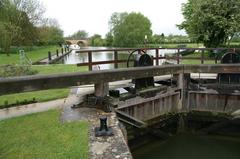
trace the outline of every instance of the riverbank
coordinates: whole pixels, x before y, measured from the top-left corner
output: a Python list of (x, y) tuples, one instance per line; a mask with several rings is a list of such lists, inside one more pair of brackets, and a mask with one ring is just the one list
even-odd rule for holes
[[(36, 49), (29, 51), (27, 51), (25, 52), (27, 56), (33, 63), (44, 58), (48, 57), (48, 51), (53, 52), (55, 53), (57, 49), (62, 49), (58, 46), (47, 46), (43, 47), (37, 48)], [(8, 56), (4, 53), (0, 53), (0, 65), (18, 64), (20, 63), (20, 59), (18, 51), (17, 49), (16, 52), (8, 54), (10, 55)]]

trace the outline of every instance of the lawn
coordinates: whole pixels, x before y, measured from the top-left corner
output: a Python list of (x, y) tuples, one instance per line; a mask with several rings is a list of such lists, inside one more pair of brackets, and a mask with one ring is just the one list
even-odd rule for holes
[(50, 65), (32, 65), (32, 69), (38, 71), (38, 74), (47, 74), (62, 73), (79, 72), (81, 72), (88, 71), (88, 67), (86, 66), (78, 67), (77, 65), (61, 64), (52, 64)]
[[(197, 60), (193, 59), (194, 60), (187, 59), (189, 60), (184, 60), (180, 61), (180, 64), (201, 64), (201, 60)], [(206, 60), (205, 59), (204, 64), (215, 64), (215, 60)]]
[(20, 93), (14, 94), (4, 95), (0, 96), (0, 110), (5, 104), (5, 102), (6, 100), (9, 105), (12, 104), (16, 104), (18, 100), (18, 102), (22, 102), (26, 100), (31, 101), (32, 101), (34, 97), (37, 102), (41, 102), (53, 100), (67, 97), (69, 93), (69, 89), (67, 88), (65, 89), (57, 89), (47, 90), (31, 92)]
[[(69, 88), (64, 88), (66, 89), (56, 89), (40, 91), (31, 92), (12, 94), (8, 95), (4, 95), (0, 96), (0, 108), (4, 106), (6, 100), (9, 105), (11, 104), (14, 104), (18, 102), (22, 102), (26, 100), (31, 101), (32, 101), (34, 97), (36, 101), (41, 102), (53, 100), (67, 97), (69, 93)], [(33, 65), (32, 68), (33, 70), (37, 70), (40, 75), (48, 74), (61, 73), (80, 72), (87, 71), (88, 69), (88, 67), (78, 67), (75, 65), (71, 65), (55, 64), (53, 65)]]
[[(60, 48), (56, 46), (47, 46), (45, 47), (44, 47), (31, 51), (26, 52), (27, 57), (33, 61), (31, 62), (35, 62), (44, 58), (48, 57), (48, 51), (52, 51), (50, 52), (55, 53), (57, 48), (60, 52)], [(11, 53), (10, 56), (8, 56), (5, 54), (1, 53), (0, 56), (0, 65), (9, 64), (18, 64), (20, 58), (18, 53)]]
[(75, 159), (88, 159), (88, 130), (89, 124), (85, 121), (65, 123), (63, 124), (59, 122), (60, 110), (52, 110), (47, 112), (33, 114), (1, 121), (0, 122), (0, 158), (5, 159), (64, 159), (68, 158)]

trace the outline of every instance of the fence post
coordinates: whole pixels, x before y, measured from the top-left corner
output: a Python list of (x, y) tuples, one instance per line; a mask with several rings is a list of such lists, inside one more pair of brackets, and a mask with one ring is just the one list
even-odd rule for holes
[(157, 48), (155, 52), (156, 60), (156, 64), (158, 67), (159, 63), (159, 49)]
[(66, 54), (67, 51), (67, 48), (65, 46), (64, 50)]
[(56, 53), (57, 57), (59, 57), (59, 50), (57, 48)]
[(49, 50), (48, 55), (48, 60), (51, 61), (52, 59), (51, 52)]
[[(218, 54), (218, 49), (216, 50), (216, 52), (214, 52), (214, 57), (215, 57), (215, 64), (217, 64), (217, 58), (218, 58), (218, 55), (217, 55)], [(215, 50), (214, 50), (215, 51)]]
[(204, 64), (204, 50), (202, 50), (201, 53), (201, 64)]
[(89, 71), (92, 71), (92, 52), (90, 50), (88, 53), (88, 59)]
[(118, 67), (118, 53), (115, 49), (114, 54), (114, 68), (117, 69)]
[(181, 63), (180, 62), (180, 49), (178, 49), (177, 56), (177, 64)]
[(61, 48), (61, 52), (63, 55), (63, 48)]

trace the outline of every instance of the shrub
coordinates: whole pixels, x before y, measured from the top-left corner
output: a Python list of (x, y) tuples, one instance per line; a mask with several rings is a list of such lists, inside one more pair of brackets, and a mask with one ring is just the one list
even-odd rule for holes
[(26, 66), (12, 65), (3, 65), (5, 66), (0, 66), (0, 77), (7, 77), (20, 76), (29, 75), (33, 75), (38, 73), (38, 71), (34, 70), (32, 70), (30, 66)]

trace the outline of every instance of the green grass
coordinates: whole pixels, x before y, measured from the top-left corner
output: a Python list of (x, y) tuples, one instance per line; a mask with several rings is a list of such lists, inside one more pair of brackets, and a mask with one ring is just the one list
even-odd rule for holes
[[(67, 97), (69, 93), (69, 88), (65, 88), (67, 89), (54, 89), (50, 90), (38, 91), (23, 93), (19, 93), (7, 95), (0, 96), (0, 108), (4, 105), (6, 100), (9, 105), (17, 103), (17, 101), (21, 102), (25, 100), (30, 101), (32, 101), (34, 97), (37, 100), (35, 101), (41, 102), (53, 100)], [(57, 64), (55, 65), (33, 65), (32, 68), (33, 70), (37, 70), (39, 75), (49, 74), (60, 73), (81, 72), (89, 70), (88, 69), (88, 67), (78, 67), (75, 65), (69, 65)]]
[[(33, 61), (31, 62), (35, 62), (44, 58), (48, 57), (48, 51), (50, 51), (54, 53), (57, 51), (55, 50), (60, 48), (56, 46), (45, 46), (47, 47), (40, 48), (32, 51), (26, 52), (26, 55)], [(7, 56), (6, 54), (1, 53), (0, 56), (0, 65), (9, 64), (18, 64), (19, 62), (19, 55), (18, 53), (12, 54), (9, 55), (11, 56)]]
[(165, 44), (161, 43), (163, 44), (148, 44), (147, 46), (151, 47), (155, 47), (170, 48), (178, 48), (179, 45), (186, 45), (187, 48), (198, 48), (204, 46), (202, 44), (192, 43), (188, 43), (184, 44), (178, 43), (180, 44), (174, 43)]
[(77, 65), (73, 65), (59, 64), (54, 64), (50, 65), (32, 65), (32, 69), (38, 71), (38, 74), (47, 74), (62, 73), (79, 72), (81, 72), (88, 71), (88, 67), (87, 66), (79, 67)]
[(15, 104), (17, 100), (18, 101), (20, 102), (26, 100), (32, 100), (34, 98), (39, 102), (43, 102), (67, 97), (69, 93), (69, 89), (67, 88), (65, 89), (57, 89), (47, 90), (31, 92), (20, 93), (14, 94), (4, 95), (0, 96), (0, 109), (5, 103), (5, 101), (8, 101), (8, 104)]
[(88, 130), (89, 124), (85, 121), (66, 123), (63, 124), (59, 122), (60, 111), (56, 110), (52, 110), (47, 112), (34, 114), (16, 118), (0, 121), (0, 158), (3, 159), (65, 159), (69, 158), (74, 159), (88, 159)]
[[(183, 60), (179, 63), (184, 64), (201, 64), (201, 60), (193, 60), (187, 59), (189, 60)], [(215, 64), (215, 60), (206, 60), (205, 59), (204, 64)]]

